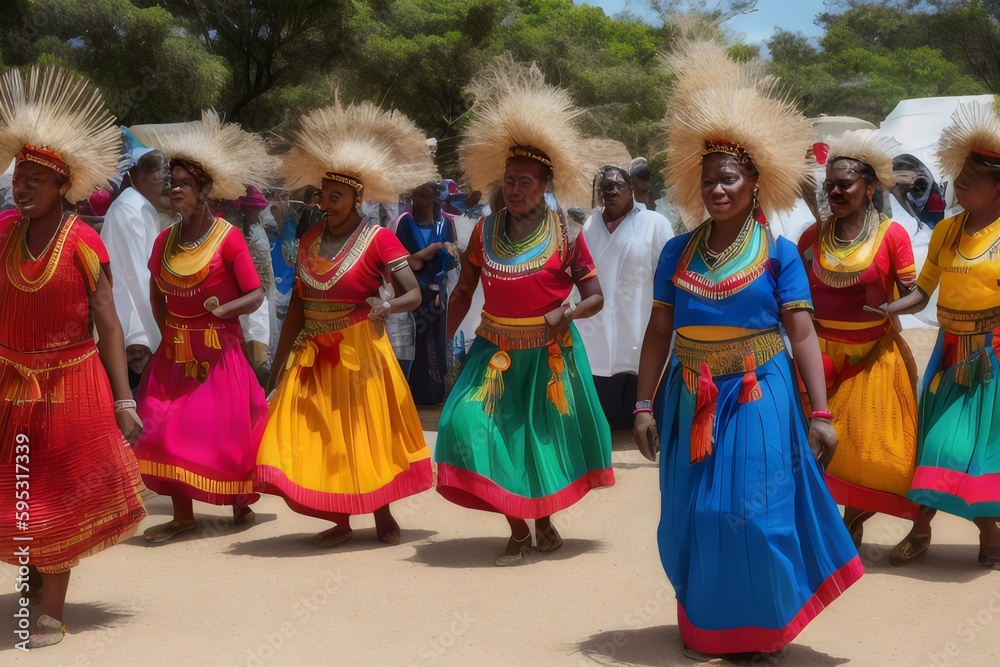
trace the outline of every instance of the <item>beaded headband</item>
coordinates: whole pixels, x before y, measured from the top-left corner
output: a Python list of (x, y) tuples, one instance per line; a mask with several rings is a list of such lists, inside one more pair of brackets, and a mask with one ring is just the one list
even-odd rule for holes
[(35, 146), (30, 144), (25, 144), (17, 155), (17, 164), (27, 161), (35, 163), (51, 169), (68, 178), (72, 175), (69, 167), (64, 161), (60, 154), (44, 147)]
[(548, 167), (549, 169), (553, 169), (553, 164), (551, 159), (541, 150), (530, 146), (513, 146), (509, 148), (512, 157), (526, 157), (537, 161)]
[(752, 163), (752, 158), (745, 148), (741, 144), (733, 142), (720, 138), (709, 138), (705, 140), (705, 147), (701, 153), (702, 157), (715, 153), (721, 153), (733, 156), (742, 164)]
[(364, 187), (363, 183), (358, 179), (348, 175), (335, 172), (325, 172), (323, 179), (345, 184), (353, 188), (359, 197), (362, 194)]
[(1000, 167), (1000, 153), (981, 148), (973, 148), (970, 153), (970, 157), (978, 163), (993, 167)]

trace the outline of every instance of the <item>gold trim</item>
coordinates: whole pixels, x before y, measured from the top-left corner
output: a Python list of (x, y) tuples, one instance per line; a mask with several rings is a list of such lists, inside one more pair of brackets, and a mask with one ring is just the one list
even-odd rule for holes
[(362, 194), (364, 189), (364, 185), (360, 180), (349, 175), (336, 172), (326, 172), (323, 177), (324, 180), (328, 180), (345, 184), (353, 188), (359, 197)]
[(702, 364), (707, 364), (713, 377), (738, 373), (744, 373), (755, 370), (785, 349), (783, 341), (777, 329), (770, 329), (752, 335), (730, 340), (705, 342), (689, 339), (680, 334), (676, 336), (675, 353), (682, 366), (695, 373), (699, 373)]
[(142, 475), (148, 475), (183, 483), (209, 494), (222, 495), (248, 495), (253, 493), (253, 480), (237, 481), (222, 481), (209, 478), (176, 466), (139, 459), (139, 470)]
[(1000, 326), (1000, 307), (977, 311), (960, 311), (951, 309), (938, 305), (937, 310), (938, 320), (943, 329), (951, 333), (962, 336), (987, 333)]
[(325, 292), (335, 285), (357, 262), (361, 258), (381, 227), (371, 225), (365, 227), (366, 223), (362, 223), (356, 231), (354, 239), (348, 239), (348, 241), (338, 254), (338, 258), (343, 255), (342, 259), (327, 260), (316, 252), (322, 239), (322, 233), (317, 234), (308, 252), (338, 267), (331, 278), (323, 282), (313, 276), (306, 262), (300, 264), (298, 270), (298, 276), (306, 285), (321, 292)]
[(228, 222), (220, 218), (216, 218), (205, 239), (194, 247), (189, 247), (180, 243), (181, 223), (171, 226), (164, 248), (159, 277), (168, 284), (183, 289), (191, 289), (201, 283), (210, 272), (211, 262), (232, 226)]
[[(32, 257), (26, 246), (26, 236), (31, 220), (22, 217), (8, 238), (8, 244), (5, 250), (7, 257), (7, 274), (12, 284), (22, 292), (33, 293), (43, 288), (52, 278), (56, 271), (70, 231), (77, 218), (77, 215), (71, 215), (63, 222), (62, 226), (49, 242), (44, 250), (38, 258)], [(27, 278), (23, 272), (23, 265), (29, 261), (38, 262), (52, 248), (44, 269), (38, 278), (33, 280)]]
[(483, 311), (480, 324), (476, 331), (476, 335), (482, 337), (503, 350), (518, 350), (533, 349), (548, 346), (545, 317), (513, 318), (497, 317)]

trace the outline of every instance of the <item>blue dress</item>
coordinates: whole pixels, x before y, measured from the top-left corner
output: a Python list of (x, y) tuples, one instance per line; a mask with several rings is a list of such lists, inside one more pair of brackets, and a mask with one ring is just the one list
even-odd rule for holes
[(732, 253), (723, 254), (710, 269), (701, 250), (709, 225), (669, 241), (662, 252), (655, 277), (654, 298), (657, 306), (673, 306), (676, 341), (656, 400), (662, 446), (660, 467), (662, 503), (658, 542), (662, 564), (676, 592), (681, 637), (688, 646), (709, 654), (779, 651), (821, 611), (861, 576), (864, 569), (808, 444), (805, 420), (791, 360), (781, 339), (780, 314), (795, 309), (811, 309), (808, 279), (794, 244), (783, 238), (773, 239), (765, 225), (751, 219), (744, 227)]

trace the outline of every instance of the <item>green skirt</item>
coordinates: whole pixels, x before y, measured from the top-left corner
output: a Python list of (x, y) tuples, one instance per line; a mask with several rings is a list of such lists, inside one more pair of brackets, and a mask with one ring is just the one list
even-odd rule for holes
[(571, 344), (504, 352), (487, 340), (478, 336), (470, 350), (464, 367), (443, 409), (434, 455), (438, 472), (437, 490), (447, 499), (461, 506), (500, 513), (522, 519), (535, 519), (553, 514), (574, 504), (591, 489), (614, 484), (611, 462), (611, 431), (598, 399), (585, 349), (576, 328), (571, 325)]

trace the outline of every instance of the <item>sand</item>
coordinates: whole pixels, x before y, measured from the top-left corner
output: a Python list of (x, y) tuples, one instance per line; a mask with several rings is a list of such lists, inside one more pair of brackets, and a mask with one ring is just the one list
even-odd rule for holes
[[(26, 654), (13, 649), (15, 594), (1, 593), (0, 665), (209, 665), (216, 667), (295, 665), (465, 666), (470, 665), (639, 665), (648, 666), (697, 665), (681, 654), (674, 597), (658, 560), (655, 538), (659, 507), (656, 467), (639, 456), (626, 433), (618, 433), (613, 458), (617, 480), (615, 487), (594, 492), (555, 519), (566, 545), (552, 555), (532, 554), (524, 566), (500, 569), (492, 564), (506, 543), (504, 519), (455, 507), (430, 491), (392, 506), (403, 529), (403, 544), (386, 548), (375, 539), (371, 517), (357, 518), (354, 540), (332, 550), (316, 549), (308, 538), (329, 526), (325, 522), (296, 515), (275, 498), (265, 497), (257, 506), (257, 525), (240, 530), (229, 527), (225, 510), (197, 504), (202, 528), (172, 542), (149, 547), (138, 537), (86, 560), (74, 571), (64, 620), (70, 632), (61, 644)], [(935, 542), (925, 557), (898, 569), (887, 564), (887, 552), (909, 529), (905, 521), (879, 516), (868, 522), (862, 552), (866, 575), (812, 623), (785, 652), (778, 665), (828, 667), (839, 665), (967, 666), (1000, 664), (1000, 574), (977, 565), (977, 531), (971, 523), (944, 514), (934, 520)], [(906, 332), (922, 368), (935, 331)], [(170, 501), (154, 496), (142, 528), (168, 519)], [(0, 565), (0, 591), (12, 591), (14, 568)], [(426, 428), (433, 428), (435, 413), (424, 413)]]

